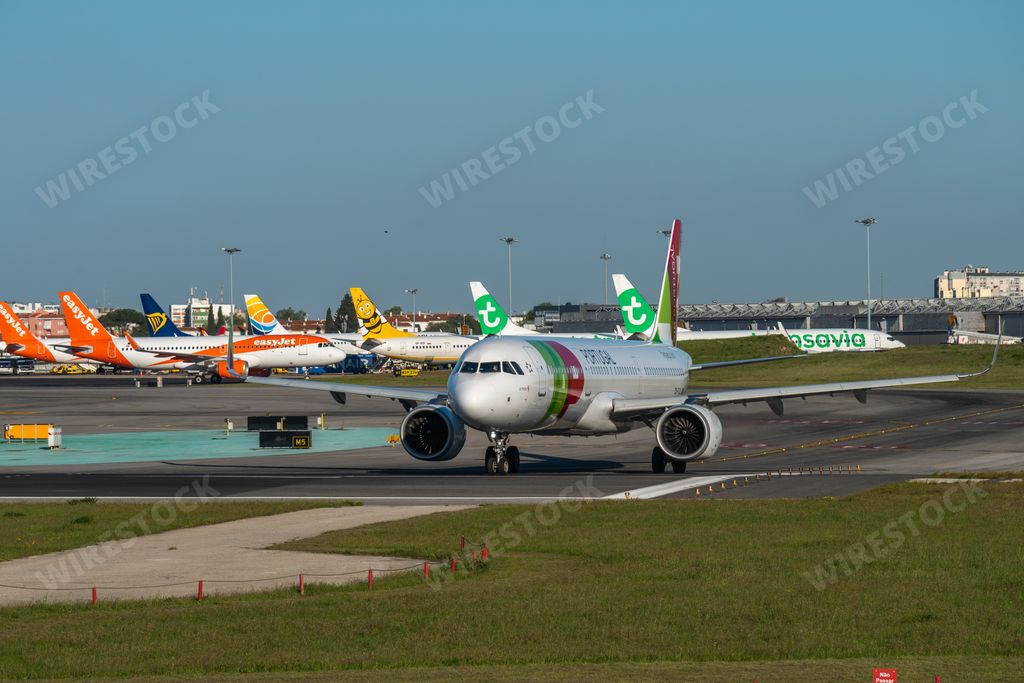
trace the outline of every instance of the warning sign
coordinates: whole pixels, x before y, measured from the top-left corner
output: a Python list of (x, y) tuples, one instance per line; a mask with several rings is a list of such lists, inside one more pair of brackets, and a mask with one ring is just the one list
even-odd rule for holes
[(875, 668), (873, 671), (873, 683), (897, 683), (897, 669), (883, 669)]

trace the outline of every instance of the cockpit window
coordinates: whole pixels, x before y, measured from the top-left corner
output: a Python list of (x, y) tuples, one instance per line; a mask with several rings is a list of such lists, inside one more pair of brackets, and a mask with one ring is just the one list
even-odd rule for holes
[(479, 373), (496, 373), (501, 372), (501, 361), (493, 361), (491, 362), (481, 362), (479, 365)]
[(509, 361), (504, 361), (501, 363), (502, 371), (503, 373), (515, 375), (516, 373), (514, 369)]
[(515, 361), (511, 361), (510, 363), (513, 368), (518, 375), (523, 375), (525, 374), (523, 370), (520, 365), (516, 362)]
[(477, 362), (465, 361), (462, 365), (460, 372), (463, 373), (476, 373), (479, 365)]

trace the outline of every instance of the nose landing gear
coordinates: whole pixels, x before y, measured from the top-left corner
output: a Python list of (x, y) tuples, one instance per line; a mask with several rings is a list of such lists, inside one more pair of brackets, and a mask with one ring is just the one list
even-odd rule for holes
[(518, 472), (520, 464), (520, 453), (517, 447), (507, 445), (509, 435), (504, 433), (492, 432), (488, 436), (495, 445), (487, 448), (485, 452), (485, 471), (490, 475), (499, 474), (504, 475)]

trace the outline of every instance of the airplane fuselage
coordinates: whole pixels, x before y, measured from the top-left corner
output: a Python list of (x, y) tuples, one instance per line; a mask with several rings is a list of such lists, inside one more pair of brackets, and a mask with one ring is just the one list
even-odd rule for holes
[(628, 431), (636, 422), (611, 420), (612, 401), (616, 399), (684, 397), (688, 382), (691, 359), (683, 350), (668, 345), (626, 341), (504, 336), (485, 339), (475, 344), (465, 352), (449, 379), (448, 388), (451, 409), (469, 426), (485, 432), (560, 434), (602, 434)]
[(386, 356), (393, 359), (422, 363), (455, 363), (465, 351), (476, 342), (477, 338), (440, 334), (438, 335), (419, 335), (407, 337), (391, 337), (376, 339), (374, 344), (369, 350), (373, 353)]
[[(171, 337), (147, 337), (134, 339), (137, 349), (125, 338), (116, 338), (105, 340), (99, 339), (92, 343), (76, 340), (76, 347), (89, 343), (91, 348), (78, 354), (82, 357), (135, 369), (188, 369), (196, 366), (199, 359), (174, 356), (175, 351), (192, 356), (210, 357), (211, 361), (227, 356), (228, 336), (213, 336)], [(320, 366), (340, 362), (347, 354), (326, 338), (313, 334), (240, 336), (234, 338), (234, 354), (253, 368), (279, 368)], [(159, 352), (166, 355), (158, 355), (149, 352)]]

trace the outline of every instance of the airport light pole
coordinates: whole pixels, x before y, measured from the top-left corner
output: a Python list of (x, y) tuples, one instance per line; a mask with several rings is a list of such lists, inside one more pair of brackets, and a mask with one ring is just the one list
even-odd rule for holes
[(240, 252), (241, 248), (225, 247), (221, 250), (229, 255), (229, 281), (230, 303), (230, 315), (229, 324), (232, 329), (235, 323), (234, 316), (235, 310), (234, 306), (233, 287), (233, 258), (234, 254)]
[(418, 292), (418, 288), (405, 289), (405, 293), (411, 294), (412, 298), (413, 309), (412, 314), (412, 319), (413, 331), (416, 332), (418, 331), (416, 325), (416, 296)]
[(612, 259), (612, 256), (606, 252), (603, 252), (599, 258), (604, 261), (604, 303), (607, 307), (608, 301), (608, 261)]
[(510, 314), (514, 316), (514, 309), (512, 301), (512, 254), (511, 250), (512, 244), (516, 243), (520, 241), (513, 236), (508, 236), (504, 237), (500, 237), (499, 240), (507, 244), (508, 250), (508, 305)]
[(866, 241), (866, 268), (867, 272), (866, 276), (867, 290), (867, 329), (871, 330), (871, 313), (872, 309), (871, 292), (871, 277), (870, 254), (870, 227), (876, 224), (877, 220), (873, 217), (863, 219), (855, 220), (855, 223), (859, 223), (865, 227)]

